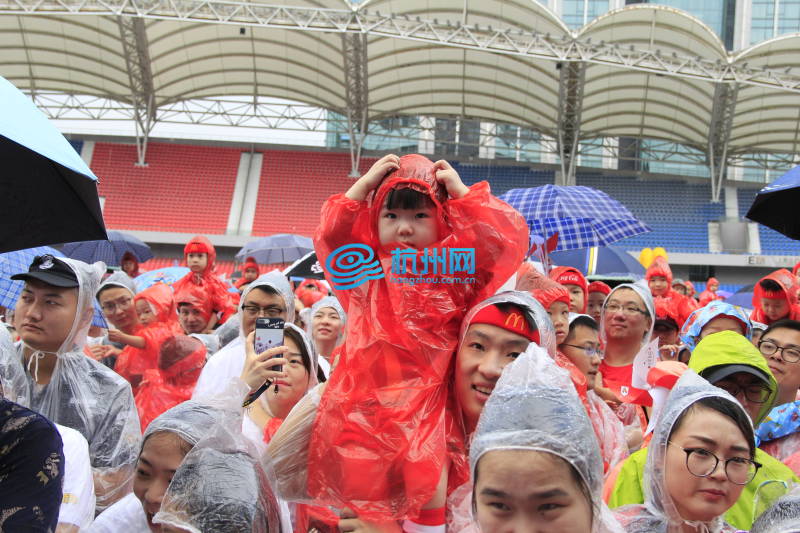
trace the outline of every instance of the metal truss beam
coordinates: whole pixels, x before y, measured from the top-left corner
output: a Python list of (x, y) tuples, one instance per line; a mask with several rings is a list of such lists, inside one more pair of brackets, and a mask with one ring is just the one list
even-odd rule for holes
[(559, 94), (558, 133), (557, 135), (558, 151), (561, 167), (561, 172), (556, 184), (565, 185), (576, 185), (575, 174), (577, 162), (577, 155), (580, 138), (581, 115), (585, 80), (586, 62), (571, 62), (562, 65), (560, 69)]
[(359, 168), (362, 147), (367, 133), (369, 105), (367, 43), (367, 36), (362, 33), (346, 33), (342, 34), (343, 49), (342, 47), (344, 65), (348, 129), (350, 140), (351, 168), (350, 177), (360, 177)]
[(728, 147), (737, 99), (739, 84), (716, 84), (714, 95), (711, 119), (709, 127), (708, 144), (708, 151), (707, 155), (711, 181), (712, 202), (719, 203), (721, 194), (722, 186), (726, 174), (728, 163)]
[(658, 74), (696, 79), (715, 83), (734, 82), (800, 93), (800, 77), (784, 71), (765, 68), (749, 68), (729, 60), (710, 60), (699, 57), (661, 54), (659, 50), (645, 49), (588, 39), (579, 39), (573, 35), (557, 36), (510, 27), (497, 28), (446, 21), (440, 22), (363, 10), (352, 11), (303, 7), (274, 6), (243, 1), (223, 0), (0, 0), (0, 13), (24, 15), (86, 15), (139, 17), (157, 19), (267, 27), (293, 30), (365, 34), (419, 41), (439, 45), (557, 61), (579, 61)]
[(156, 112), (155, 107), (155, 95), (148, 42), (144, 21), (141, 17), (118, 16), (117, 19), (129, 78), (136, 130), (137, 160), (138, 166), (144, 166), (149, 135), (154, 124)]

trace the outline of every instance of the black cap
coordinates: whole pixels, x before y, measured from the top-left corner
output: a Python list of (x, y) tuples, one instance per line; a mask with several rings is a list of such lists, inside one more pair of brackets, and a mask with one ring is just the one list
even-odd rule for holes
[(680, 328), (674, 319), (665, 315), (664, 317), (657, 317), (654, 323), (654, 327), (659, 326), (663, 326), (668, 327), (675, 330), (679, 330)]
[(757, 368), (749, 365), (741, 364), (730, 364), (728, 365), (717, 365), (706, 369), (699, 374), (710, 383), (714, 384), (736, 373), (746, 373), (754, 376), (762, 380), (768, 386), (772, 385), (770, 379), (764, 372)]
[(66, 288), (73, 288), (79, 286), (78, 278), (70, 266), (65, 262), (60, 259), (49, 254), (36, 256), (30, 266), (28, 272), (16, 274), (9, 278), (13, 280), (37, 280), (50, 285)]

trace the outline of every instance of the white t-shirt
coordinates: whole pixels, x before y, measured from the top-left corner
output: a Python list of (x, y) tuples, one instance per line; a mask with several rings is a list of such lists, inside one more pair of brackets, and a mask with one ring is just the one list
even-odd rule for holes
[(240, 336), (221, 349), (208, 360), (202, 370), (191, 398), (195, 399), (208, 398), (224, 390), (230, 382), (231, 378), (240, 377), (243, 370), (246, 355), (243, 340)]
[(94, 518), (96, 500), (90, 460), (88, 443), (81, 433), (71, 428), (56, 424), (62, 439), (65, 462), (64, 467), (63, 498), (60, 506), (58, 522), (75, 525), (84, 530), (89, 527)]
[(90, 527), (87, 533), (150, 533), (150, 531), (144, 510), (140, 501), (133, 493), (131, 493), (118, 501), (101, 513)]

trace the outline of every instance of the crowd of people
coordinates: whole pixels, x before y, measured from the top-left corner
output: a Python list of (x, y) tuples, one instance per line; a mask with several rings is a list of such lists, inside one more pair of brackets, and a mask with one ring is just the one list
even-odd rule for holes
[[(82, 532), (467, 532), (800, 532), (800, 283), (795, 272), (781, 269), (756, 282), (751, 311), (728, 304), (717, 294), (719, 282), (712, 277), (698, 296), (690, 282), (674, 278), (667, 260), (657, 257), (641, 280), (613, 285), (588, 280), (578, 269), (531, 262), (528, 224), (516, 210), (492, 195), (486, 181), (467, 187), (449, 163), (412, 155), (379, 159), (349, 190), (326, 200), (313, 242), (321, 266), (349, 243), (371, 248), (380, 269), (346, 289), (314, 278), (297, 282), (248, 258), (234, 284), (215, 275), (215, 248), (205, 236), (194, 237), (183, 249), (189, 273), (171, 285), (159, 282), (138, 290), (131, 276), (140, 273), (134, 257), (126, 257), (120, 270), (108, 276), (106, 265), (44, 255), (12, 278), (24, 282), (22, 294), (0, 334), (0, 531)], [(417, 283), (401, 282), (430, 264), (432, 250), (474, 250), (471, 278), (457, 284), (443, 268)], [(259, 353), (255, 341), (257, 323), (264, 318), (283, 321), (283, 343)], [(95, 303), (101, 308), (109, 328), (92, 326)], [(397, 275), (398, 247), (405, 267)]]

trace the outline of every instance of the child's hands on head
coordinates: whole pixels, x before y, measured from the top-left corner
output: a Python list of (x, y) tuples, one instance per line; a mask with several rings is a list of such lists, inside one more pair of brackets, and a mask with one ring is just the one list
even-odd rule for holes
[(457, 199), (463, 197), (469, 192), (469, 188), (465, 186), (456, 170), (445, 160), (440, 160), (434, 163), (435, 175), (437, 182), (444, 186), (451, 198)]
[(352, 185), (345, 195), (348, 199), (359, 201), (365, 200), (368, 194), (378, 186), (387, 174), (400, 168), (400, 158), (394, 154), (388, 154), (374, 163), (371, 168)]

